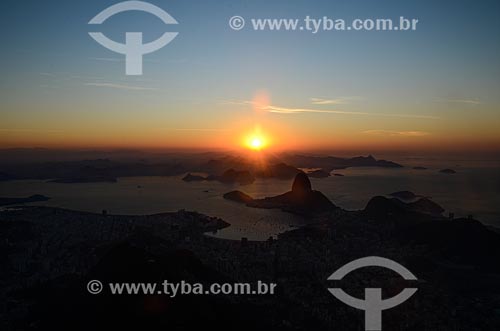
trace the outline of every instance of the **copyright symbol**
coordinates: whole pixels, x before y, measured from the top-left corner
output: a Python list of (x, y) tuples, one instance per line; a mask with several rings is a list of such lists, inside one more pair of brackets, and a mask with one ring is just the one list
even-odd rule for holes
[(87, 289), (90, 294), (98, 294), (103, 290), (103, 286), (101, 282), (97, 280), (90, 280), (87, 285)]
[(237, 31), (242, 29), (245, 25), (245, 21), (243, 17), (239, 16), (234, 16), (229, 19), (229, 24), (230, 28)]

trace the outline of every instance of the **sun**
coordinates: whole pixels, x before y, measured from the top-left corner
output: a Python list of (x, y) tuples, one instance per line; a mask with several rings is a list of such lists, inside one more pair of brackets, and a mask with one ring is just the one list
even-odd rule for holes
[(253, 151), (260, 151), (269, 147), (271, 143), (271, 140), (269, 135), (263, 131), (259, 125), (256, 125), (254, 129), (242, 136), (241, 144), (246, 148)]
[(249, 147), (255, 150), (259, 150), (263, 148), (264, 144), (264, 141), (261, 136), (260, 138), (256, 136), (251, 138), (249, 143)]
[(254, 134), (248, 136), (245, 140), (245, 146), (250, 149), (255, 151), (259, 151), (267, 147), (268, 143), (266, 139), (263, 135), (254, 133)]

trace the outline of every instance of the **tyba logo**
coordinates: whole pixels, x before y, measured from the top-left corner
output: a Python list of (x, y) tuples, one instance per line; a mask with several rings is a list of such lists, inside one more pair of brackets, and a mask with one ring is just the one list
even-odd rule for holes
[[(365, 296), (364, 300), (359, 299), (351, 296), (339, 288), (330, 288), (328, 289), (337, 299), (350, 306), (365, 311), (365, 330), (378, 331), (382, 330), (382, 311), (396, 306), (401, 304), (410, 298), (417, 290), (417, 288), (406, 288), (395, 296), (384, 300), (382, 298), (382, 290), (379, 288), (365, 288)], [(327, 280), (340, 280), (349, 273), (360, 268), (374, 266), (384, 267), (394, 271), (402, 276), (406, 280), (417, 280), (417, 278), (406, 268), (394, 261), (385, 258), (372, 256), (355, 260), (345, 265), (333, 273)]]
[[(125, 55), (126, 65), (126, 75), (142, 75), (143, 55), (151, 53), (165, 46), (169, 43), (177, 36), (178, 32), (166, 32), (159, 38), (154, 41), (144, 44), (141, 32), (126, 32), (125, 37), (125, 44), (118, 43), (110, 39), (100, 32), (89, 32), (90, 36), (101, 45), (115, 52)], [(111, 6), (102, 11), (89, 21), (89, 24), (96, 25), (101, 24), (113, 15), (123, 12), (132, 11), (142, 11), (150, 13), (158, 17), (166, 24), (177, 24), (178, 22), (164, 10), (150, 3), (139, 1), (126, 1)]]

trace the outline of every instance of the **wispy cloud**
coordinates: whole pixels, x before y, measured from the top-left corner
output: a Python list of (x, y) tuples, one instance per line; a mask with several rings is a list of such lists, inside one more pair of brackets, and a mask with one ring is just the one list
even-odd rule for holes
[(145, 91), (158, 90), (158, 88), (151, 87), (137, 86), (121, 84), (109, 83), (93, 82), (95, 83), (86, 83), (83, 85), (88, 86), (101, 87), (117, 89), (126, 90), (141, 91)]
[(0, 132), (19, 133), (41, 133), (58, 134), (63, 132), (64, 131), (58, 130), (47, 130), (41, 129), (23, 128), (0, 128)]
[(479, 100), (475, 99), (446, 99), (442, 100), (438, 100), (437, 102), (448, 103), (462, 104), (473, 105), (478, 105), (482, 104)]
[(347, 104), (353, 100), (358, 99), (360, 98), (358, 97), (343, 97), (339, 98), (311, 98), (310, 100), (312, 105), (336, 105)]
[(439, 119), (439, 117), (431, 115), (409, 114), (383, 113), (365, 112), (343, 111), (345, 110), (331, 109), (303, 108), (299, 108), (283, 107), (271, 105), (261, 105), (251, 101), (245, 100), (242, 101), (234, 100), (223, 101), (223, 104), (232, 105), (250, 105), (261, 111), (265, 111), (270, 113), (285, 114), (303, 114), (308, 113), (331, 114), (349, 115), (358, 116), (370, 116), (393, 117), (402, 118), (425, 119)]
[(220, 132), (228, 131), (230, 130), (226, 129), (208, 128), (167, 128), (167, 130), (178, 131), (187, 131), (204, 132)]
[(387, 136), (418, 137), (426, 136), (430, 135), (430, 133), (425, 131), (402, 131), (382, 130), (367, 130), (362, 132), (362, 133), (372, 135), (383, 136)]
[(60, 81), (65, 80), (63, 81), (78, 80), (102, 80), (105, 78), (103, 77), (98, 76), (82, 75), (74, 74), (67, 72), (40, 72), (39, 75), (45, 77), (48, 82), (51, 78), (55, 78), (57, 79), (52, 79), (52, 81)]
[(221, 100), (217, 102), (222, 105), (233, 105), (242, 106), (247, 105), (251, 105), (255, 104), (251, 101), (241, 100)]
[(359, 112), (353, 112), (338, 110), (325, 110), (321, 109), (303, 108), (295, 108), (281, 107), (269, 105), (270, 106), (265, 106), (257, 107), (261, 110), (266, 111), (273, 113), (286, 114), (312, 113), (319, 113), (342, 114), (348, 114), (365, 115), (369, 115), (369, 113)]

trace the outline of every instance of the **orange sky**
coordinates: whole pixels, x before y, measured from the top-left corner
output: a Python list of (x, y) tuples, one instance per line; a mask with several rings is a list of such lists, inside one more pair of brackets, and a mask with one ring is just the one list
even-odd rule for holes
[(220, 100), (204, 105), (181, 104), (173, 106), (154, 105), (144, 106), (132, 98), (127, 105), (127, 98), (117, 104), (90, 100), (78, 105), (74, 105), (51, 100), (45, 104), (27, 104), (15, 107), (4, 117), (0, 129), (0, 147), (107, 148), (222, 148), (231, 149), (244, 147), (248, 138), (257, 132), (264, 138), (268, 150), (365, 150), (382, 151), (387, 150), (444, 151), (473, 150), (500, 151), (500, 120), (494, 105), (445, 103), (430, 102), (424, 107), (408, 106), (403, 112), (399, 105), (388, 106), (362, 99), (325, 99), (313, 98), (293, 104), (285, 101), (289, 98), (272, 98), (271, 93), (263, 89), (258, 89), (246, 100)]

